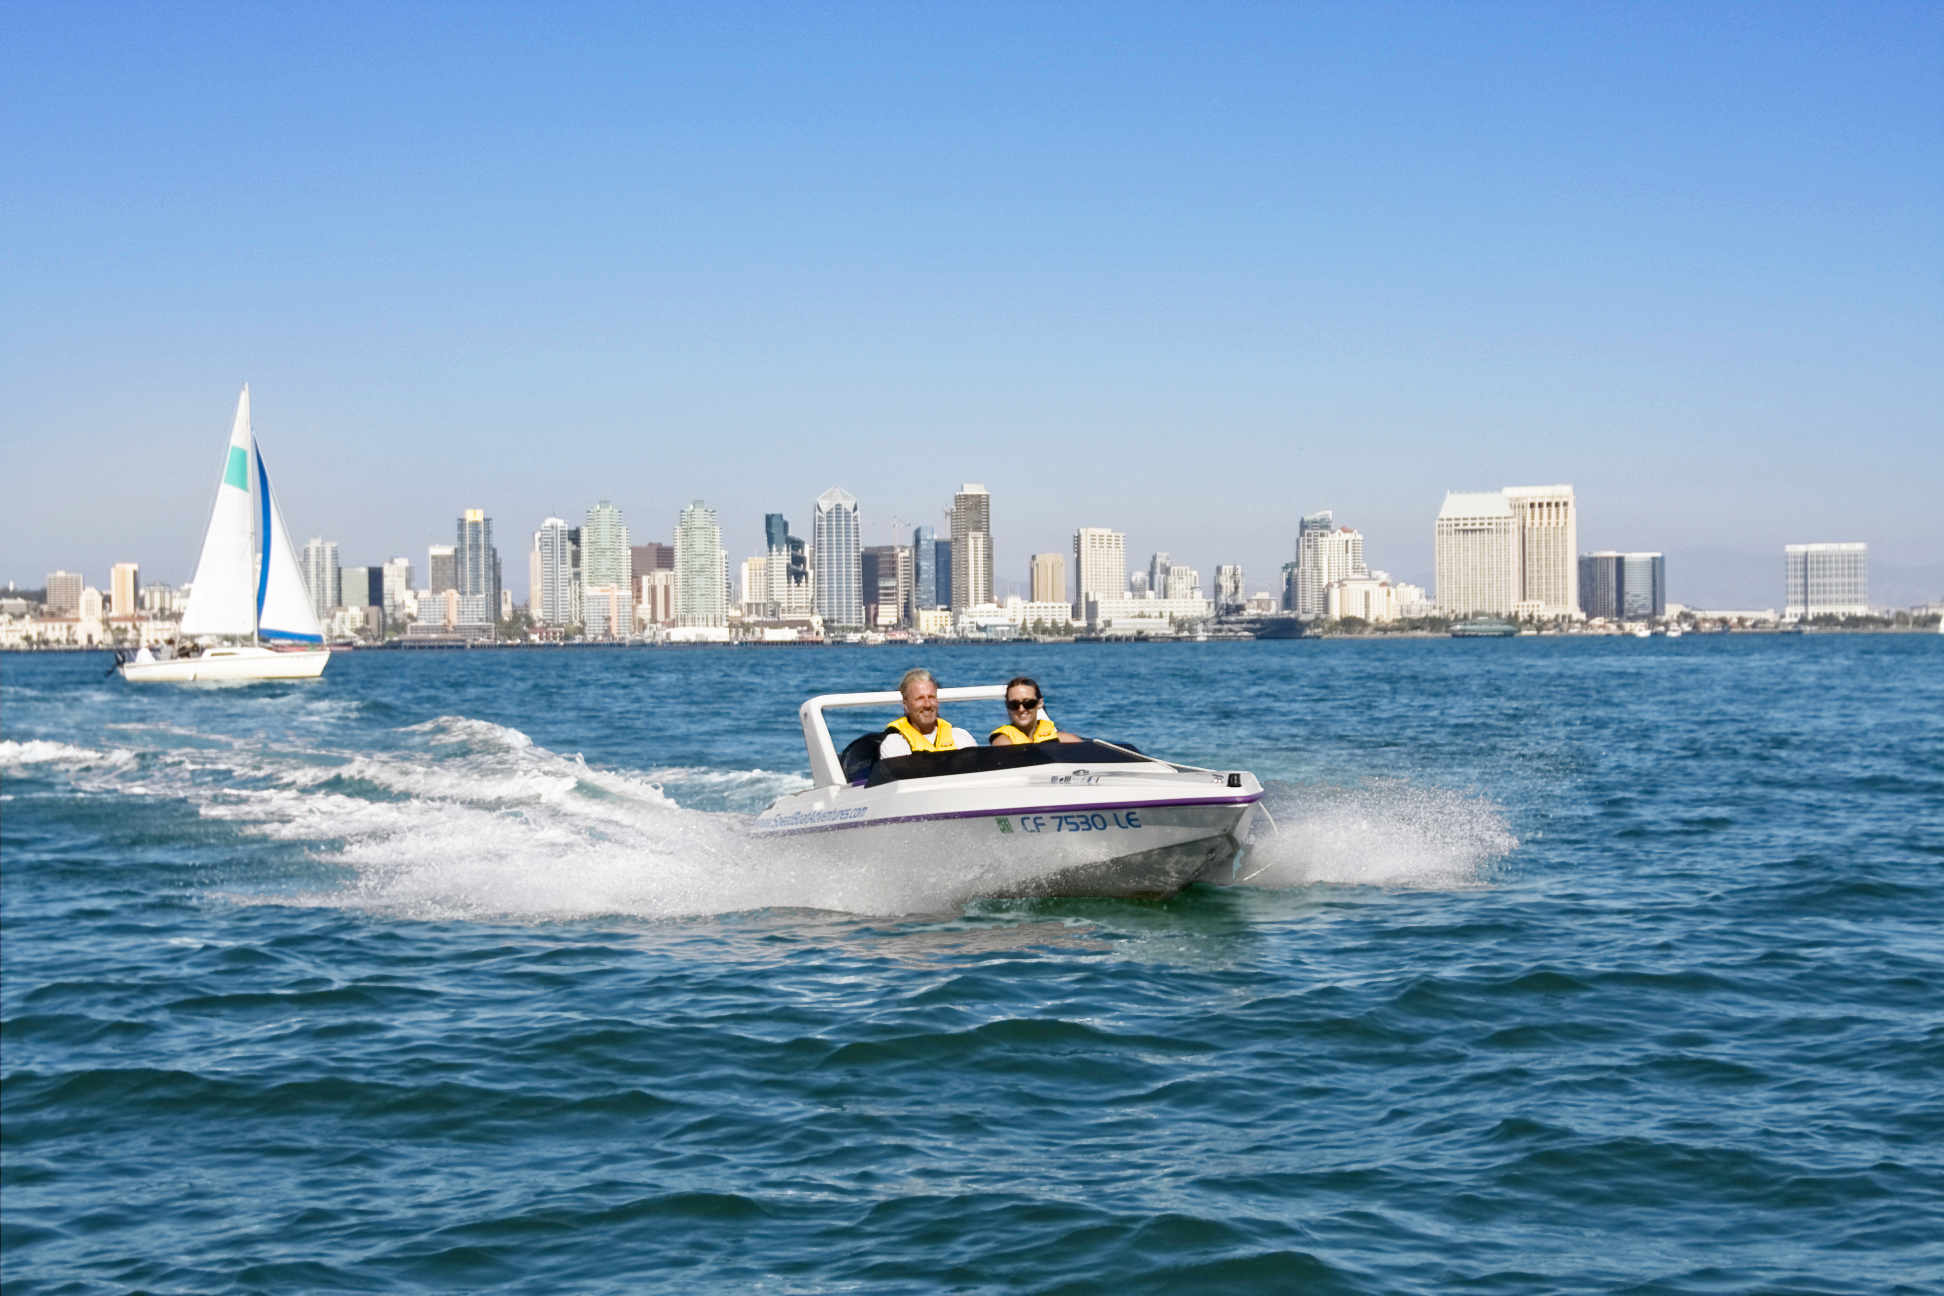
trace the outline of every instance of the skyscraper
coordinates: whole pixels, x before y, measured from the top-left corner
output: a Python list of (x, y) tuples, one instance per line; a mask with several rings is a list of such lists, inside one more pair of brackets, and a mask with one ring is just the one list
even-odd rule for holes
[(681, 511), (675, 535), (675, 625), (683, 627), (722, 627), (727, 625), (729, 598), (726, 551), (722, 547), (716, 514), (700, 499)]
[(456, 580), (455, 551), (454, 546), (428, 546), (428, 592), (437, 594), (457, 588)]
[(1124, 534), (1104, 528), (1083, 527), (1076, 530), (1074, 538), (1075, 570), (1074, 599), (1074, 620), (1085, 621), (1087, 600), (1122, 596), (1128, 591), (1128, 570), (1126, 566)]
[(1512, 487), (1493, 493), (1448, 493), (1435, 525), (1436, 601), (1442, 612), (1454, 615), (1477, 614), (1551, 616), (1573, 615), (1579, 613), (1576, 506), (1571, 485)]
[(867, 546), (861, 553), (861, 592), (866, 604), (865, 613), (866, 624), (876, 626), (894, 626), (907, 623), (911, 615), (913, 594), (912, 571), (912, 550), (905, 545)]
[(950, 607), (956, 612), (972, 606), (992, 603), (992, 545), (990, 531), (990, 496), (982, 484), (966, 483), (955, 496), (952, 514), (952, 586)]
[(1156, 598), (1169, 598), (1169, 577), (1172, 567), (1171, 555), (1166, 551), (1158, 551), (1152, 554), (1147, 574), (1148, 587)]
[(812, 539), (815, 561), (815, 610), (828, 627), (862, 628), (864, 621), (862, 585), (862, 555), (860, 509), (856, 498), (840, 488), (833, 488), (816, 498)]
[(638, 584), (640, 577), (654, 571), (674, 571), (674, 557), (672, 545), (648, 542), (630, 546), (632, 572)]
[(918, 609), (931, 609), (940, 606), (938, 598), (936, 537), (935, 528), (921, 526), (913, 528), (912, 537), (914, 581), (914, 596)]
[(1030, 601), (1038, 603), (1069, 602), (1066, 586), (1065, 561), (1063, 555), (1053, 552), (1032, 555), (1029, 587)]
[(581, 579), (583, 588), (617, 588), (632, 593), (632, 558), (627, 530), (620, 511), (604, 500), (588, 510), (581, 532)]
[(566, 626), (577, 622), (574, 553), (571, 531), (562, 518), (550, 517), (544, 520), (535, 540), (540, 574), (538, 603), (530, 610), (537, 620), (550, 626)]
[(1822, 616), (1860, 616), (1869, 614), (1867, 543), (1817, 543), (1785, 546), (1785, 620)]
[(936, 608), (950, 608), (952, 604), (952, 542), (948, 539), (934, 541), (935, 602), (932, 606)]
[(332, 609), (342, 605), (337, 543), (313, 537), (301, 550), (299, 561), (300, 571), (309, 593), (312, 610), (320, 621), (328, 620)]
[(110, 616), (126, 616), (135, 614), (139, 609), (139, 565), (135, 563), (117, 563), (111, 567), (109, 611)]
[(1577, 585), (1581, 611), (1587, 616), (1615, 620), (1647, 620), (1665, 615), (1665, 559), (1661, 553), (1626, 553), (1603, 551), (1578, 558)]
[(1550, 617), (1569, 615), (1579, 611), (1576, 509), (1573, 488), (1569, 485), (1504, 488), (1503, 493), (1511, 499), (1519, 525), (1520, 613)]
[(811, 614), (811, 577), (807, 547), (802, 539), (791, 534), (785, 514), (771, 513), (765, 515), (765, 615), (772, 617), (803, 617)]
[(1215, 586), (1215, 600), (1217, 614), (1230, 614), (1240, 612), (1244, 607), (1243, 576), (1240, 565), (1219, 565), (1216, 571)]
[(409, 595), (413, 588), (413, 569), (409, 558), (398, 557), (383, 563), (383, 604), (387, 620), (395, 624), (401, 623), (404, 617)]
[(453, 587), (458, 595), (457, 625), (477, 627), (490, 626), (497, 622), (501, 601), (501, 575), (498, 555), (493, 543), (492, 522), (480, 509), (466, 509), (456, 524), (456, 540), (453, 553)]
[(1331, 582), (1367, 576), (1363, 552), (1363, 536), (1353, 528), (1333, 528), (1333, 514), (1325, 511), (1304, 518), (1299, 530), (1297, 556), (1298, 567), (1296, 613), (1304, 618), (1325, 616), (1325, 589)]

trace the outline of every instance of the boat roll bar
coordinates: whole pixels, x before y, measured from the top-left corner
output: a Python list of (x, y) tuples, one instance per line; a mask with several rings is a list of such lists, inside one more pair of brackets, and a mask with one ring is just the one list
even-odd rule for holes
[[(814, 697), (801, 704), (799, 715), (812, 769), (813, 782), (816, 787), (839, 786), (846, 784), (838, 754), (831, 739), (823, 713), (827, 709), (885, 706), (902, 706), (902, 694), (896, 690), (887, 691), (833, 694)], [(1003, 701), (1007, 690), (1004, 685), (939, 688), (939, 704), (968, 701)]]

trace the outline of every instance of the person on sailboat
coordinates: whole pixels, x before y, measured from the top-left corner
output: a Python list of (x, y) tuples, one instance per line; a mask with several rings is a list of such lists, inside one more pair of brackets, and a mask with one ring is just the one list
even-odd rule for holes
[(917, 667), (906, 673), (898, 687), (906, 714), (890, 724), (878, 750), (879, 759), (907, 756), (916, 751), (936, 752), (978, 746), (977, 738), (968, 730), (952, 725), (938, 716), (938, 685), (930, 671)]
[(1020, 745), (1051, 741), (1074, 743), (1082, 741), (1080, 736), (1059, 730), (1041, 711), (1043, 693), (1035, 680), (1024, 676), (1015, 678), (1007, 683), (1005, 703), (1009, 722), (992, 731), (988, 741), (994, 746)]

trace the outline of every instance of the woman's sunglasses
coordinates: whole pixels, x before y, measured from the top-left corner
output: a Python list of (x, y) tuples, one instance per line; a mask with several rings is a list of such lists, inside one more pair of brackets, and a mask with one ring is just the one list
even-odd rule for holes
[(1008, 710), (1035, 709), (1040, 706), (1042, 699), (1038, 697), (1027, 699), (1007, 699), (1005, 704)]

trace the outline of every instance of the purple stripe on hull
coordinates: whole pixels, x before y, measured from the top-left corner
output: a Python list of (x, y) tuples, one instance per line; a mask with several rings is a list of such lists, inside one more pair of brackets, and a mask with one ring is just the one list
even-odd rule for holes
[(1085, 812), (1111, 813), (1116, 811), (1158, 808), (1188, 808), (1248, 805), (1258, 802), (1264, 793), (1259, 792), (1251, 795), (1190, 800), (1161, 800), (1004, 808), (882, 818), (866, 818), (839, 823), (809, 825), (798, 828), (764, 829), (759, 821), (753, 831), (775, 835), (794, 835), (909, 823), (969, 818), (988, 818)]

